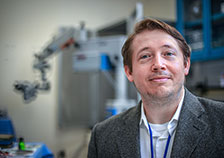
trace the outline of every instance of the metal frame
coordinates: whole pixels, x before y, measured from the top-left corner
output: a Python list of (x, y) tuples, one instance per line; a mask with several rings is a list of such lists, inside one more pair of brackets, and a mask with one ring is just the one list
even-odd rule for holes
[[(204, 46), (202, 50), (198, 51), (194, 51), (193, 50), (191, 59), (194, 63), (194, 61), (203, 61), (214, 60), (222, 58), (224, 58), (224, 46), (222, 47), (216, 48), (212, 48), (212, 27), (211, 25), (212, 21), (211, 4), (211, 0), (202, 0), (202, 14), (203, 14), (202, 18), (202, 22), (203, 40)], [(176, 27), (180, 33), (184, 36), (184, 24), (185, 26), (184, 17), (184, 5), (183, 0), (176, 0), (177, 14), (177, 23)]]

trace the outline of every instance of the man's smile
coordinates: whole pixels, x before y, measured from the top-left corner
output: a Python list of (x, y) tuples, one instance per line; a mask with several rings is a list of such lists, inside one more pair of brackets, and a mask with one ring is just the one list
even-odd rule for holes
[(154, 76), (154, 75), (151, 77), (149, 77), (149, 81), (158, 82), (165, 82), (169, 80), (170, 79), (172, 78), (168, 75), (158, 75)]

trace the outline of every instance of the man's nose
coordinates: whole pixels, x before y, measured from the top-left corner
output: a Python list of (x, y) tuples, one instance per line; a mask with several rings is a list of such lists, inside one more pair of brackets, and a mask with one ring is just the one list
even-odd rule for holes
[(162, 57), (158, 55), (159, 56), (155, 56), (153, 60), (152, 67), (152, 71), (161, 71), (162, 69), (162, 71), (166, 69), (163, 58)]

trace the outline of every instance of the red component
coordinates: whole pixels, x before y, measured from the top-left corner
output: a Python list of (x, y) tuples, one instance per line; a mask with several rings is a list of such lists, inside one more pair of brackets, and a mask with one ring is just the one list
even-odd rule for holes
[(60, 47), (62, 50), (66, 48), (75, 43), (74, 39), (72, 38), (71, 38), (68, 40)]

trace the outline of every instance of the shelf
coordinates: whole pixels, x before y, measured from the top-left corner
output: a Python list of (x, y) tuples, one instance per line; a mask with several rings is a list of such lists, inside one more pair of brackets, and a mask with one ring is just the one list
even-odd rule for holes
[[(196, 0), (198, 1), (190, 0), (191, 1), (183, 0), (177, 0), (177, 28), (184, 36), (184, 37), (192, 49), (192, 53), (191, 60), (194, 61), (198, 61), (215, 60), (219, 59), (224, 58), (224, 33), (223, 29), (224, 25), (224, 14), (220, 8), (220, 3), (218, 3), (222, 1), (217, 0), (211, 1), (213, 0)], [(199, 8), (200, 14), (197, 16), (193, 14), (192, 10), (194, 7)], [(189, 3), (192, 2), (192, 4)]]
[(189, 27), (187, 28), (191, 27), (198, 26), (202, 25), (202, 20), (201, 19), (199, 20), (192, 21), (186, 22), (185, 23), (185, 27)]
[(217, 20), (224, 19), (224, 13), (219, 13), (221, 14), (215, 14), (212, 16), (212, 20)]
[[(202, 19), (199, 19), (197, 20), (185, 22), (185, 27), (192, 27), (202, 25)], [(218, 20), (224, 19), (224, 13), (219, 13), (221, 14), (215, 14), (212, 16), (212, 20), (215, 20), (213, 21)]]
[(224, 46), (222, 47), (213, 48), (211, 52), (211, 56), (219, 58), (224, 57)]

